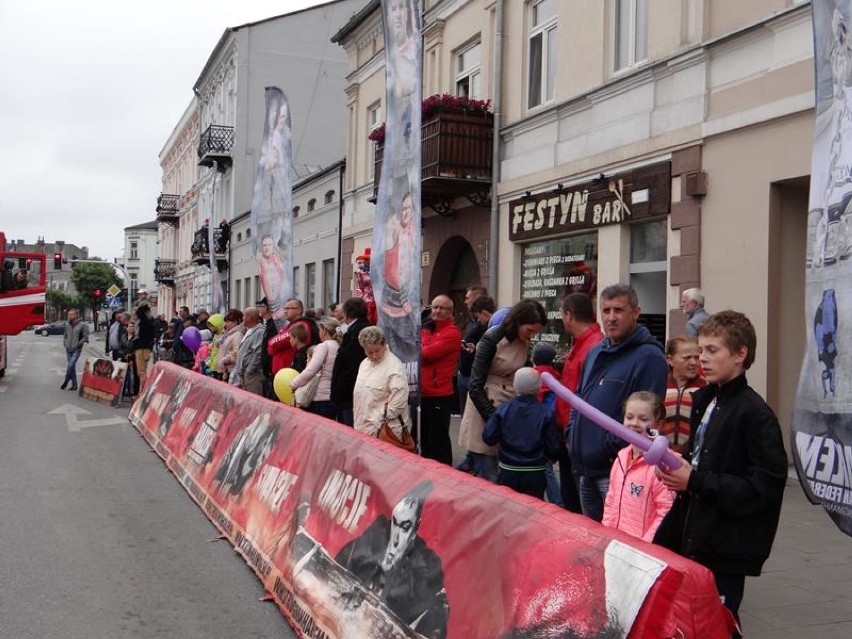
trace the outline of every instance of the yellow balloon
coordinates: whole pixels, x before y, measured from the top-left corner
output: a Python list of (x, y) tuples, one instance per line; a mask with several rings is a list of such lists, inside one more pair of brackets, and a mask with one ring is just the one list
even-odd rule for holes
[(273, 382), (273, 388), (276, 395), (283, 404), (294, 405), (294, 395), (290, 385), (299, 373), (295, 369), (289, 368), (285, 368), (278, 371), (274, 377)]

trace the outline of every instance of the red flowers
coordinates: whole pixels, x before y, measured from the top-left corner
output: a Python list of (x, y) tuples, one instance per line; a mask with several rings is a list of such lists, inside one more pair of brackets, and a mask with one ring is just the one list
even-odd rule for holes
[[(436, 94), (423, 99), (421, 106), (421, 115), (423, 122), (441, 113), (447, 113), (473, 115), (484, 115), (490, 113), (491, 100), (480, 100), (446, 94)], [(368, 139), (378, 144), (383, 144), (385, 135), (385, 124), (383, 123), (369, 133)]]

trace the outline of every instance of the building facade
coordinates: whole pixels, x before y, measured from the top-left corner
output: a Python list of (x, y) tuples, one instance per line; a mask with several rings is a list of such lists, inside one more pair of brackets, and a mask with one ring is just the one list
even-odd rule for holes
[[(489, 251), (488, 209), (481, 207), (464, 216), (460, 197), (450, 202), (451, 216), (434, 221), (424, 200), (422, 291), (447, 292), (464, 283), (485, 283), (502, 306), (527, 295), (544, 301), (551, 319), (543, 338), (567, 344), (557, 309), (563, 295), (577, 289), (595, 296), (603, 287), (620, 281), (632, 284), (639, 292), (643, 321), (661, 341), (683, 331), (685, 320), (678, 307), (684, 289), (698, 286), (705, 292), (709, 312), (733, 307), (748, 314), (758, 331), (758, 354), (748, 378), (788, 422), (806, 333), (802, 315), (807, 227), (807, 201), (813, 128), (813, 49), (810, 1), (776, 0), (742, 3), (731, 0), (523, 0), (425, 0), (423, 4), (423, 92), (500, 98), (494, 118), (499, 134), (496, 199), (498, 231), (496, 245)], [(367, 136), (381, 118), (384, 81), (380, 7), (373, 0), (335, 36), (349, 56), (347, 167), (343, 237), (344, 257), (369, 243), (376, 145)], [(450, 285), (439, 277), (457, 237), (472, 247), (478, 271), (454, 265)], [(487, 282), (488, 259), (497, 261), (497, 282)], [(501, 44), (500, 67), (493, 62)]]
[[(124, 282), (135, 295), (142, 289), (149, 293), (150, 304), (155, 315), (159, 312), (157, 307), (158, 299), (158, 289), (155, 285), (155, 270), (158, 247), (158, 232), (159, 222), (152, 221), (125, 227), (124, 252), (123, 265), (131, 282)], [(132, 308), (134, 300), (121, 300), (126, 308)]]
[[(197, 216), (189, 222), (193, 237), (210, 219), (217, 228), (223, 220), (230, 224), (250, 210), (265, 119), (265, 86), (277, 86), (287, 95), (291, 110), (294, 183), (337, 162), (343, 154), (345, 53), (317, 34), (332, 34), (358, 10), (359, 0), (337, 0), (307, 9), (236, 27), (226, 29), (193, 87), (198, 100), (200, 129), (198, 149), (199, 163)], [(247, 279), (254, 288), (258, 265), (251, 259), (239, 259), (234, 265), (228, 262), (229, 244), (224, 240), (215, 250), (226, 299), (240, 287), (240, 298), (245, 300)], [(191, 258), (200, 268), (193, 281), (194, 304), (210, 307), (212, 298), (209, 283), (209, 253), (195, 251)], [(229, 232), (231, 241), (240, 233), (245, 239), (245, 230), (233, 228)], [(321, 257), (337, 260), (336, 242), (332, 242), (335, 251)]]

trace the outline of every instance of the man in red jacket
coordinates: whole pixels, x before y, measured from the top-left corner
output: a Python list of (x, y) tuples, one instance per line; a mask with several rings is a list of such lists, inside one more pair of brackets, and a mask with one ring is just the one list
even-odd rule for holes
[(439, 295), (432, 301), (430, 321), (426, 322), (421, 330), (421, 374), (420, 378), (421, 402), (421, 421), (420, 438), (421, 452), (423, 456), (452, 466), (452, 450), (449, 431), (454, 391), (452, 381), (458, 362), (462, 337), (460, 329), (453, 324), (453, 302), (447, 295)]
[(312, 320), (304, 317), (304, 306), (300, 300), (293, 298), (287, 300), (283, 308), (285, 317), (288, 322), (275, 336), (268, 341), (267, 351), (272, 360), (271, 372), (273, 377), (281, 369), (291, 367), (296, 351), (290, 341), (289, 331), (294, 325), (302, 323), (308, 331), (310, 341), (308, 346), (319, 343), (318, 328)]
[[(562, 318), (565, 329), (574, 341), (565, 359), (561, 381), (564, 386), (573, 392), (577, 391), (580, 383), (582, 366), (590, 349), (604, 338), (600, 325), (596, 322), (592, 299), (584, 293), (574, 292), (565, 297), (562, 306)], [(572, 512), (582, 513), (576, 483), (572, 473), (571, 460), (564, 445), (559, 460), (561, 492), (565, 508)], [(557, 397), (556, 402), (556, 421), (563, 443), (567, 441), (566, 429), (570, 418), (570, 405), (565, 401)]]

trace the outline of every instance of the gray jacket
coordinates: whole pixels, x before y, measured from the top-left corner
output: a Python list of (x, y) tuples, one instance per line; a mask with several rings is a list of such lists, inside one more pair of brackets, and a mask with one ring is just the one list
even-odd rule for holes
[(242, 381), (248, 376), (262, 372), (262, 349), (264, 333), (264, 326), (259, 324), (248, 332), (239, 345), (235, 367), (235, 371), (242, 386)]
[(697, 338), (699, 328), (709, 316), (708, 312), (702, 307), (697, 307), (692, 313), (686, 325), (686, 334), (690, 337)]
[(88, 325), (79, 319), (76, 324), (66, 323), (64, 335), (64, 346), (67, 352), (71, 352), (75, 350), (82, 350), (84, 344), (88, 342), (89, 336), (89, 332)]

